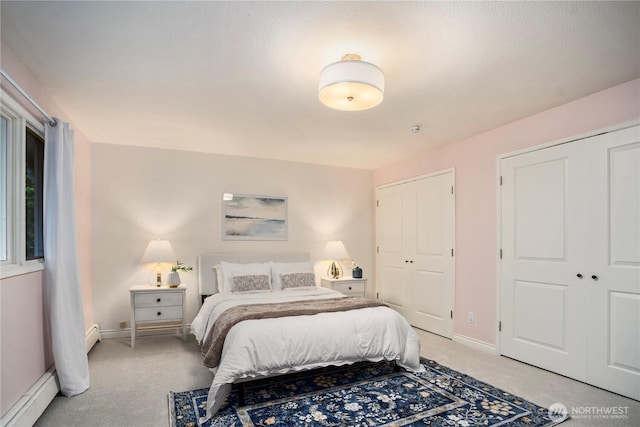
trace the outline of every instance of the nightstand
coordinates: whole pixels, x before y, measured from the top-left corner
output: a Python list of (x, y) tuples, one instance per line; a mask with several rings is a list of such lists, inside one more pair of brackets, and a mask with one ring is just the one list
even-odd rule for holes
[(131, 314), (131, 347), (135, 348), (136, 332), (138, 324), (145, 323), (181, 322), (182, 326), (182, 335), (183, 341), (186, 340), (186, 286), (183, 284), (174, 288), (167, 287), (143, 286), (134, 286), (130, 288)]
[(353, 296), (365, 298), (366, 296), (367, 279), (342, 278), (338, 279), (325, 278), (321, 278), (321, 286), (338, 291), (348, 296)]

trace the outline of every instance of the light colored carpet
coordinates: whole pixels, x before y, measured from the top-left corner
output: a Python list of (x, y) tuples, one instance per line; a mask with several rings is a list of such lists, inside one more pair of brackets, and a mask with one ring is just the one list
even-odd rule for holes
[[(210, 386), (212, 376), (203, 365), (198, 346), (191, 336), (185, 344), (178, 335), (139, 337), (132, 351), (129, 339), (111, 339), (97, 343), (89, 356), (91, 388), (81, 395), (70, 398), (57, 396), (38, 421), (35, 426), (88, 426), (123, 427), (168, 426), (167, 392), (171, 391), (188, 390)], [(598, 427), (602, 426), (621, 427), (640, 425), (640, 403), (564, 377), (506, 358), (493, 355), (426, 332), (418, 331), (421, 339), (423, 356), (484, 381), (545, 407), (560, 402), (568, 408), (592, 408), (627, 407), (627, 418), (613, 420), (594, 417), (573, 418), (560, 425), (570, 427)]]
[(201, 387), (208, 387), (211, 383), (212, 377), (207, 368), (202, 365), (202, 357), (195, 339), (190, 335), (184, 344), (180, 336), (174, 335), (139, 337), (136, 341), (136, 348), (130, 349), (130, 339), (116, 339), (104, 340), (96, 344), (89, 354), (90, 388), (83, 394), (69, 398), (60, 395), (55, 398), (35, 425), (40, 426), (94, 426), (123, 427), (168, 426), (168, 415), (167, 394), (169, 390), (184, 390)]

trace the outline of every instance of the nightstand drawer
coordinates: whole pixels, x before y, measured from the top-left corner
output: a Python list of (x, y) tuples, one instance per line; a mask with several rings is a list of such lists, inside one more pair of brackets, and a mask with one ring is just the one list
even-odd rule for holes
[(136, 308), (135, 313), (135, 322), (156, 321), (182, 320), (183, 314), (182, 305), (178, 306), (155, 307), (141, 308)]
[(148, 307), (182, 306), (182, 298), (183, 294), (180, 292), (149, 292), (147, 293), (137, 293), (135, 296), (135, 308)]
[(365, 286), (363, 282), (353, 282), (339, 283), (333, 282), (333, 289), (342, 293), (346, 295), (356, 295), (360, 296), (364, 294), (365, 290)]

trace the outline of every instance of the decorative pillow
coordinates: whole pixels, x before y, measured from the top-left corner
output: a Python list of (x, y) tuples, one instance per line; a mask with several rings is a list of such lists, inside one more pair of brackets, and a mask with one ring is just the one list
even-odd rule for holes
[(282, 289), (284, 290), (288, 289), (303, 288), (316, 287), (315, 280), (315, 275), (312, 273), (289, 273), (287, 274), (282, 274), (281, 277)]
[(240, 276), (234, 276), (233, 281), (232, 292), (242, 292), (269, 291), (271, 290), (269, 276), (267, 275), (242, 275)]
[(236, 263), (220, 262), (223, 279), (223, 286), (219, 286), (219, 290), (226, 292), (232, 292), (233, 286), (233, 277), (237, 276), (252, 275), (264, 275), (268, 276), (270, 282), (271, 272), (269, 264), (265, 263), (258, 263), (238, 264)]
[(283, 289), (281, 278), (282, 274), (297, 273), (308, 273), (315, 274), (314, 269), (314, 262), (299, 262), (283, 263), (271, 262), (270, 265), (271, 269), (272, 289), (275, 291)]

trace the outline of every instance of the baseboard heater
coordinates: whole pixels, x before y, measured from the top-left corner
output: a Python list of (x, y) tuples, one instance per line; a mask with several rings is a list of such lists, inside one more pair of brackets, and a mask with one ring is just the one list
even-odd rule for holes
[(86, 349), (87, 355), (89, 352), (98, 341), (101, 341), (100, 331), (98, 325), (94, 323), (87, 329), (86, 336)]
[[(18, 401), (0, 420), (0, 426), (5, 427), (19, 427), (34, 424), (59, 392), (59, 384), (54, 365), (47, 371), (40, 378)], [(99, 328), (97, 324), (93, 324), (87, 329), (85, 342), (87, 354), (91, 350), (96, 343), (101, 340)]]

